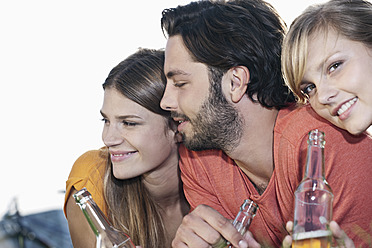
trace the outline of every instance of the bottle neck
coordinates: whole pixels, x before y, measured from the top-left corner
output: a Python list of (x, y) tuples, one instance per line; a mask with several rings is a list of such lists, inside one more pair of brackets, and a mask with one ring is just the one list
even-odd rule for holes
[(308, 178), (320, 179), (324, 179), (324, 164), (323, 159), (324, 161), (323, 154), (323, 148), (318, 147), (314, 146), (309, 146), (308, 151), (308, 157), (306, 166), (305, 177)]
[(110, 225), (105, 216), (100, 209), (93, 200), (90, 194), (88, 192), (87, 194), (83, 192), (82, 194), (75, 196), (77, 198), (75, 198), (77, 203), (80, 207), (86, 218), (90, 226), (94, 233), (97, 237), (106, 230), (110, 228)]
[(323, 133), (319, 132), (315, 134), (313, 130), (309, 135), (308, 146), (307, 157), (305, 174), (305, 178), (321, 179), (323, 180), (325, 179), (324, 166), (324, 143), (325, 145)]

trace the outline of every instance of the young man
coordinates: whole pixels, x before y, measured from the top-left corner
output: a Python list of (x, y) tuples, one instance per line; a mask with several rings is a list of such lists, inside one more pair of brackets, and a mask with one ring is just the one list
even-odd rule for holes
[[(363, 239), (363, 232), (369, 232), (372, 216), (372, 199), (369, 195), (372, 185), (368, 179), (372, 177), (371, 160), (372, 140), (365, 135), (353, 136), (335, 127), (315, 114), (310, 107), (295, 109), (293, 96), (285, 86), (280, 69), (280, 56), (284, 29), (281, 20), (272, 7), (259, 0), (237, 0), (226, 3), (202, 1), (163, 11), (162, 28), (169, 36), (165, 51), (165, 72), (168, 82), (161, 104), (163, 109), (172, 111), (174, 119), (180, 123), (178, 129), (183, 135), (184, 143), (189, 150), (180, 148), (182, 177), (186, 196), (193, 210), (183, 221), (173, 242), (173, 247), (207, 247), (218, 242), (221, 235), (235, 246), (246, 247), (248, 241), (253, 247), (258, 245), (279, 247), (287, 232), (284, 224), (293, 219), (294, 193), (303, 176), (306, 156), (308, 132), (313, 129), (324, 131), (326, 136), (325, 161), (327, 179), (333, 190), (334, 196), (333, 218), (357, 245), (367, 245)], [(229, 221), (237, 214), (240, 205), (247, 197), (259, 204), (259, 210), (250, 228), (254, 238), (243, 240)], [(333, 228), (335, 238), (339, 228)]]

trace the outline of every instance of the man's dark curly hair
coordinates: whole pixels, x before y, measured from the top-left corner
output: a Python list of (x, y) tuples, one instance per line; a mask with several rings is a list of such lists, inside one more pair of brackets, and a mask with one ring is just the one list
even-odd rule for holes
[(246, 66), (250, 73), (250, 81), (246, 92), (252, 101), (257, 101), (264, 107), (277, 109), (287, 106), (289, 102), (294, 102), (294, 97), (285, 84), (281, 71), (281, 47), (285, 31), (285, 24), (271, 5), (263, 1), (257, 0), (235, 0), (231, 1), (204, 1), (192, 2), (187, 5), (164, 10), (161, 21), (162, 30), (170, 37), (177, 35), (181, 36), (185, 45), (195, 61), (206, 64), (211, 71), (219, 71), (225, 73), (231, 68), (238, 66)]

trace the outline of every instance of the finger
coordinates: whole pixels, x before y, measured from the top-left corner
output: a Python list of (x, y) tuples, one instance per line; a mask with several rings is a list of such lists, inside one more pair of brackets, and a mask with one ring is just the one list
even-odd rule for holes
[(246, 247), (255, 248), (260, 248), (261, 246), (254, 238), (252, 233), (249, 231), (247, 231), (244, 235), (244, 239), (247, 243), (248, 246)]
[(282, 248), (290, 248), (292, 244), (292, 237), (288, 235), (284, 238), (284, 239), (282, 243)]
[[(213, 228), (215, 232), (210, 232), (208, 229), (200, 230), (200, 233), (205, 240), (210, 244), (215, 244), (219, 239), (219, 237), (216, 238), (216, 234), (221, 235), (235, 247), (241, 247), (245, 247), (244, 243), (245, 243), (242, 236), (236, 229), (231, 222), (231, 221), (223, 216), (218, 212), (212, 208), (208, 206), (204, 205), (199, 205), (193, 212), (202, 218), (209, 225)], [(239, 246), (239, 241), (243, 242)]]
[(293, 227), (293, 222), (292, 221), (288, 221), (286, 224), (286, 229), (289, 234), (292, 235)]
[(191, 231), (190, 233), (190, 229), (185, 228), (181, 225), (178, 229), (175, 237), (172, 242), (172, 247), (175, 248), (197, 247), (201, 247), (204, 248), (211, 247), (206, 242), (193, 232)]
[(330, 228), (335, 239), (337, 243), (338, 247), (343, 248), (341, 247), (350, 248), (355, 248), (355, 246), (353, 242), (347, 235), (340, 227), (335, 221), (331, 221), (330, 224)]
[(178, 241), (180, 240), (174, 239), (172, 242), (172, 243), (171, 247), (174, 248), (186, 248), (188, 247), (185, 243)]
[(184, 217), (181, 224), (178, 229), (175, 237), (172, 243), (173, 247), (181, 248), (182, 247), (202, 247), (200, 248), (208, 247), (212, 244), (218, 241), (220, 237), (221, 237), (219, 233), (215, 230), (202, 218), (200, 217), (195, 208), (195, 210)]
[(225, 248), (227, 245), (227, 243), (225, 239), (224, 239), (221, 235), (219, 239), (216, 243), (212, 244), (212, 248)]

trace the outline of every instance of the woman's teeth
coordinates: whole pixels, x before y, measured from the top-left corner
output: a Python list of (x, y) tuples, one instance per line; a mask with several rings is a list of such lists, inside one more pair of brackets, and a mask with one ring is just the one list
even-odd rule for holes
[(354, 98), (342, 105), (338, 111), (337, 110), (337, 115), (339, 116), (345, 112), (347, 110), (357, 101), (357, 97)]
[(135, 152), (127, 152), (129, 153), (121, 154), (113, 154), (114, 157), (121, 157), (127, 155), (129, 155)]

